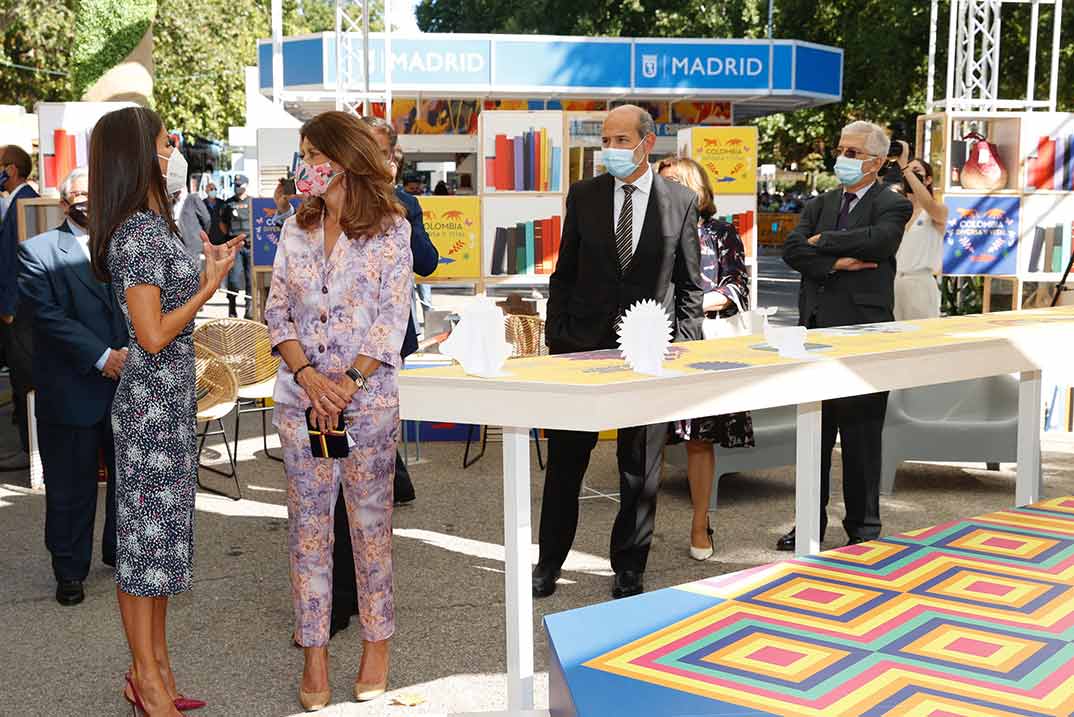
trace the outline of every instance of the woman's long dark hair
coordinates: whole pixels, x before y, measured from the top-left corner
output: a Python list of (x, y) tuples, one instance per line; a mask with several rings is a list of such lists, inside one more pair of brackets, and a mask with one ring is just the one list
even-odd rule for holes
[[(89, 156), (89, 195), (88, 204), (91, 262), (96, 278), (105, 282), (112, 281), (108, 267), (109, 248), (112, 236), (118, 227), (135, 212), (151, 210), (150, 196), (155, 197), (157, 207), (170, 208), (171, 202), (157, 156), (156, 140), (163, 127), (160, 117), (152, 110), (140, 107), (118, 109), (102, 116), (92, 131)], [(163, 216), (174, 234), (178, 231), (171, 213), (166, 211)]]

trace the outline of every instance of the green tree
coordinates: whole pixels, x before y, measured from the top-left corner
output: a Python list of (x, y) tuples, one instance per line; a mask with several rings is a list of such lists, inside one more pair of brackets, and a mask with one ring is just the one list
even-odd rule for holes
[(46, 0), (23, 0), (0, 4), (0, 104), (17, 104), (31, 111), (37, 101), (64, 101), (72, 98), (67, 72), (74, 35), (74, 0), (59, 3)]
[(75, 6), (75, 39), (71, 53), (72, 83), (74, 94), (79, 97), (109, 70), (124, 60), (139, 43), (152, 23), (157, 11), (157, 0), (80, 0)]

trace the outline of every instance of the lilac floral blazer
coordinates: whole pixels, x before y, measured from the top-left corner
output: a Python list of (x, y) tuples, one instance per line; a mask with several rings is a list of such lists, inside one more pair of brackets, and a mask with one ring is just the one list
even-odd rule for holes
[[(388, 408), (398, 406), (397, 373), (401, 365), (400, 351), (410, 316), (413, 277), (409, 222), (400, 216), (388, 230), (370, 238), (353, 240), (341, 234), (330, 257), (325, 257), (322, 227), (306, 232), (290, 217), (282, 228), (274, 261), (272, 282), (265, 313), (273, 348), (288, 340), (298, 340), (314, 369), (337, 381), (361, 354), (377, 360), (382, 364), (369, 378), (368, 390), (356, 392), (349, 410), (358, 411), (368, 408)], [(310, 404), (306, 393), (295, 381), (286, 363), (281, 361), (274, 393), (275, 403), (305, 410)]]

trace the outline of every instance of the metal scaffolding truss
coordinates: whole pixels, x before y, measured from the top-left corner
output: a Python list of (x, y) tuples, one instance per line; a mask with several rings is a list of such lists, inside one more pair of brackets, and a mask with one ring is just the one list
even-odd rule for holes
[[(928, 110), (968, 111), (1021, 110), (1045, 109), (1055, 112), (1057, 100), (1062, 0), (950, 0), (946, 86), (946, 98), (936, 101), (935, 96), (935, 61), (939, 21), (938, 12), (939, 0), (932, 0), (929, 63), (929, 81), (927, 95)], [(1025, 97), (1018, 99), (1002, 99), (998, 93), (1000, 72), (1003, 8), (1013, 3), (1031, 4), (1030, 41), (1027, 88)], [(1034, 97), (1037, 75), (1038, 38), (1040, 31), (1040, 9), (1041, 5), (1054, 6), (1049, 100), (1038, 100)]]

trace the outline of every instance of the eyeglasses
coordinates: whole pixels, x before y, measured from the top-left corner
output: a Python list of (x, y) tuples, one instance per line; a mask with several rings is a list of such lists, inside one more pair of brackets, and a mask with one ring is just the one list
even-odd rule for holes
[(849, 159), (873, 159), (877, 158), (877, 155), (873, 155), (854, 148), (846, 148), (838, 145), (833, 151), (833, 156), (837, 158), (841, 156), (845, 156)]

